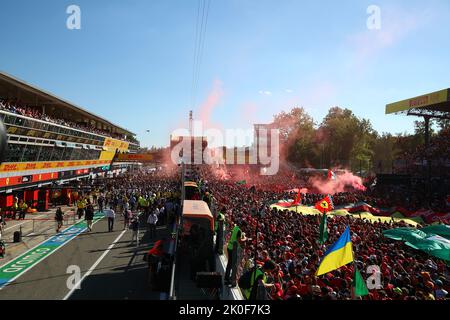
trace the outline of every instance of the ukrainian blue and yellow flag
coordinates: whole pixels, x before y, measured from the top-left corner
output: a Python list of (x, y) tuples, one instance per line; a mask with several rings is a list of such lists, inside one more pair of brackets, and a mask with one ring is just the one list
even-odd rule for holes
[(338, 240), (326, 251), (324, 256), (317, 271), (316, 272), (316, 276), (320, 276), (329, 272), (337, 269), (353, 261), (354, 261), (353, 254), (351, 238), (350, 233), (350, 229), (348, 226), (344, 232)]

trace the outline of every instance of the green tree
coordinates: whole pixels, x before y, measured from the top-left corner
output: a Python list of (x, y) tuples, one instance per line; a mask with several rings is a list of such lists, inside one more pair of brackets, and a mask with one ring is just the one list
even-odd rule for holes
[(359, 168), (361, 162), (364, 161), (365, 169), (372, 156), (372, 152), (371, 147), (375, 138), (374, 132), (369, 120), (357, 118), (351, 110), (334, 107), (329, 110), (320, 127), (321, 135), (325, 160), (324, 165), (329, 167), (334, 166), (355, 167)]
[(384, 133), (380, 136), (377, 136), (373, 143), (372, 150), (373, 151), (372, 160), (373, 168), (376, 173), (391, 173), (393, 161), (397, 159), (402, 151), (397, 142), (399, 133), (395, 136), (389, 133)]
[(314, 161), (316, 157), (315, 144), (315, 131), (313, 118), (305, 111), (303, 107), (295, 107), (289, 112), (282, 112), (274, 116), (274, 124), (280, 131), (280, 149), (282, 157), (287, 160), (300, 166), (304, 166), (309, 164)]

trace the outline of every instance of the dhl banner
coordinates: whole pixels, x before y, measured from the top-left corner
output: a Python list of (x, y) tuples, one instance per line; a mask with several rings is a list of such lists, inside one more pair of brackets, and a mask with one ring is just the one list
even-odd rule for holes
[(129, 147), (129, 143), (127, 142), (122, 141), (110, 138), (106, 138), (104, 144), (104, 148), (108, 149), (108, 151), (115, 151), (115, 149), (118, 149), (120, 151), (127, 151)]
[(65, 168), (72, 167), (89, 166), (100, 165), (106, 165), (110, 164), (111, 160), (83, 160), (81, 161), (70, 161), (40, 162), (18, 163), (5, 163), (0, 166), (0, 173), (20, 171), (38, 170), (49, 169)]
[(386, 114), (389, 114), (404, 111), (415, 108), (421, 108), (445, 102), (450, 101), (450, 89), (446, 89), (439, 91), (417, 97), (386, 105)]
[(111, 162), (113, 159), (115, 155), (115, 152), (111, 151), (102, 151), (100, 155), (100, 160), (103, 160)]

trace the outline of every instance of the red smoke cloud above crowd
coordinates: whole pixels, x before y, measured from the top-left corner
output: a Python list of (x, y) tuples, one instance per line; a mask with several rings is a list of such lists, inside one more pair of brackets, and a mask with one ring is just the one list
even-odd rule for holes
[(323, 194), (334, 194), (346, 191), (350, 188), (361, 191), (365, 191), (366, 189), (363, 184), (362, 178), (355, 175), (349, 171), (345, 171), (344, 173), (340, 174), (336, 174), (336, 180), (331, 180), (329, 179), (325, 180), (319, 177), (311, 177), (309, 180), (309, 184), (315, 189), (319, 192)]

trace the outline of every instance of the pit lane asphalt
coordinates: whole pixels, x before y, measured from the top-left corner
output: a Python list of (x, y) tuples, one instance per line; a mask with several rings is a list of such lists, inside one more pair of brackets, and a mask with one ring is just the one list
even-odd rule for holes
[[(73, 273), (67, 273), (68, 267), (74, 265), (79, 267), (81, 271), (81, 277), (86, 273), (123, 231), (123, 222), (120, 218), (115, 221), (114, 232), (107, 232), (107, 219), (102, 219), (93, 226), (92, 232), (81, 234), (54, 253), (39, 263), (20, 277), (0, 290), (0, 300), (62, 300), (70, 291), (67, 285), (69, 277), (73, 277)], [(132, 231), (128, 229), (122, 237), (101, 261), (89, 276), (84, 279), (79, 290), (75, 290), (68, 300), (159, 300), (161, 293), (152, 291), (146, 285), (147, 269), (147, 264), (142, 258), (152, 244), (144, 230), (140, 231), (142, 240), (140, 246), (131, 245)], [(156, 239), (161, 237), (165, 230), (159, 230)]]

